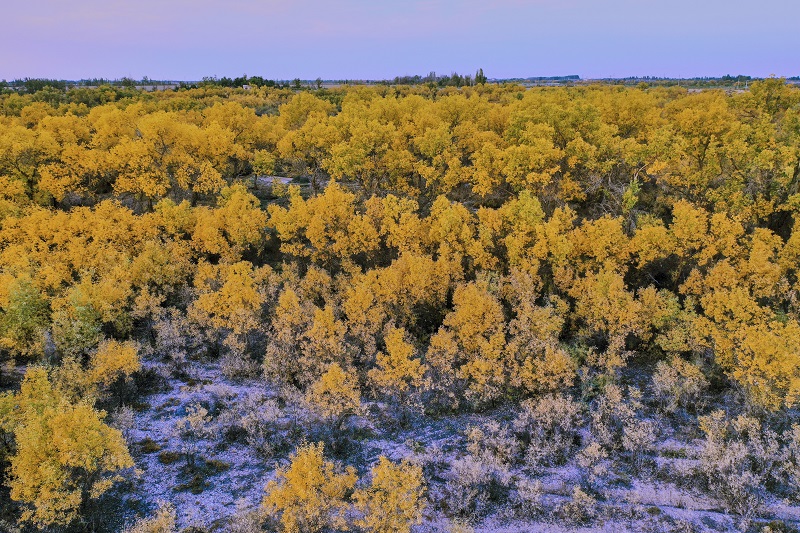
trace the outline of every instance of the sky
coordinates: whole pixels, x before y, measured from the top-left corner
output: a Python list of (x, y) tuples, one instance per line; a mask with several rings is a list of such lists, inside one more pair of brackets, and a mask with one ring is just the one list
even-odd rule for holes
[(489, 78), (567, 75), (577, 74), (584, 78), (643, 76), (685, 77), (745, 74), (755, 76), (800, 76), (800, 0), (283, 0), (23, 0), (4, 5), (0, 35), (0, 79), (39, 77), (64, 79), (111, 78), (198, 80), (205, 76), (259, 75), (271, 79), (385, 79), (407, 74), (450, 73), (473, 74), (480, 66)]

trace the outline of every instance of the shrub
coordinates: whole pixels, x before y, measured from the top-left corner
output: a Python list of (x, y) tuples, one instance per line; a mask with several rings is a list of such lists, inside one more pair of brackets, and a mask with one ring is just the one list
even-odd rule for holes
[(661, 409), (669, 413), (673, 413), (680, 409), (684, 409), (696, 412), (703, 408), (709, 384), (701, 370), (697, 366), (676, 357), (667, 362), (661, 361), (657, 363), (651, 385), (654, 399), (659, 403)]
[(186, 416), (178, 420), (175, 427), (176, 434), (182, 438), (182, 452), (189, 467), (194, 467), (196, 457), (200, 451), (201, 441), (211, 436), (212, 433), (210, 425), (211, 419), (206, 408), (199, 404), (193, 404), (187, 407), (187, 412)]
[(706, 436), (700, 459), (700, 470), (711, 494), (722, 502), (728, 511), (738, 514), (746, 521), (756, 514), (763, 503), (766, 493), (765, 485), (777, 474), (781, 459), (781, 451), (779, 447), (776, 434), (771, 430), (762, 428), (758, 420), (750, 417), (740, 416), (732, 420), (727, 420), (723, 411), (716, 411), (707, 416), (700, 417), (700, 425)]
[(278, 517), (285, 533), (313, 533), (346, 525), (345, 516), (346, 508), (345, 497), (349, 491), (353, 489), (357, 479), (354, 469), (349, 467), (343, 471), (323, 458), (323, 444), (302, 445), (291, 457), (291, 464), (277, 472), (276, 480), (269, 482), (265, 489), (266, 493), (262, 505), (267, 514)]
[(163, 447), (153, 440), (148, 437), (139, 442), (142, 453), (152, 453), (160, 451)]
[(390, 531), (398, 533), (410, 533), (412, 526), (421, 522), (424, 507), (423, 496), (425, 489), (422, 470), (419, 466), (404, 462), (396, 464), (381, 456), (377, 465), (372, 468), (372, 478), (370, 486), (355, 491), (353, 496), (357, 509), (363, 513), (363, 517), (356, 524), (370, 532), (381, 533)]
[(261, 371), (261, 365), (247, 354), (236, 350), (230, 349), (225, 351), (220, 361), (220, 369), (223, 375), (232, 380), (243, 380), (258, 377)]
[(622, 446), (628, 457), (635, 472), (640, 472), (643, 468), (647, 460), (647, 454), (653, 450), (656, 439), (656, 425), (650, 421), (635, 419), (625, 424), (623, 428)]
[(576, 486), (573, 490), (572, 499), (565, 503), (558, 509), (558, 513), (561, 518), (570, 523), (577, 524), (583, 524), (587, 523), (596, 517), (597, 512), (596, 508), (597, 502), (594, 498)]
[(592, 434), (598, 443), (609, 450), (624, 452), (636, 471), (643, 467), (647, 455), (653, 448), (657, 431), (657, 427), (653, 422), (640, 419), (636, 414), (642, 407), (640, 390), (632, 387), (628, 389), (628, 398), (624, 396), (622, 388), (613, 384), (607, 384), (603, 393), (594, 404), (591, 415), (591, 424)]
[(241, 426), (246, 432), (248, 444), (254, 448), (257, 452), (265, 457), (270, 457), (275, 453), (275, 448), (283, 443), (276, 430), (276, 423), (281, 418), (282, 413), (276, 401), (252, 394), (247, 396), (241, 407)]
[(513, 424), (515, 432), (527, 446), (525, 457), (527, 465), (534, 470), (544, 465), (549, 466), (561, 464), (569, 458), (579, 438), (578, 431), (583, 423), (582, 410), (581, 405), (565, 396), (550, 395), (537, 400), (527, 400), (521, 404), (521, 409)]
[(582, 476), (586, 485), (591, 486), (596, 486), (600, 484), (609, 473), (609, 456), (607, 451), (598, 442), (592, 442), (580, 451), (577, 458), (578, 465), (582, 468)]
[(543, 509), (542, 500), (544, 490), (541, 482), (528, 479), (524, 477), (517, 481), (515, 488), (511, 495), (511, 499), (515, 512), (522, 517), (530, 517), (541, 513)]
[(125, 533), (173, 533), (177, 531), (176, 522), (177, 518), (175, 509), (173, 505), (169, 503), (161, 502), (155, 515), (151, 517), (141, 519), (131, 526), (125, 529)]
[(592, 434), (602, 446), (612, 450), (622, 449), (622, 442), (625, 425), (631, 423), (636, 417), (636, 411), (641, 407), (639, 390), (633, 389), (629, 391), (629, 400), (625, 399), (622, 388), (614, 384), (606, 384), (602, 394), (593, 404), (591, 414), (591, 426)]
[(165, 465), (173, 464), (179, 460), (181, 456), (179, 453), (171, 451), (164, 451), (159, 454), (158, 458), (159, 462)]
[(495, 421), (490, 421), (481, 428), (475, 427), (469, 427), (466, 433), (468, 444), (467, 448), (469, 453), (485, 463), (492, 464), (498, 467), (509, 466), (516, 458), (519, 451), (519, 443), (512, 435), (508, 427)]
[(800, 488), (800, 425), (794, 424), (783, 436), (786, 444), (784, 451), (783, 474), (788, 484), (796, 493)]
[(129, 448), (132, 443), (131, 439), (133, 430), (136, 427), (135, 414), (134, 410), (128, 406), (123, 406), (114, 411), (111, 417), (110, 426), (120, 431), (120, 432)]
[(230, 517), (225, 530), (230, 533), (261, 533), (263, 530), (262, 525), (264, 521), (263, 511), (259, 508), (250, 507), (246, 500), (242, 499), (236, 501), (236, 509), (234, 514)]
[(501, 502), (508, 496), (511, 479), (509, 472), (492, 464), (487, 464), (473, 456), (469, 455), (452, 462), (447, 478), (445, 489), (445, 503), (450, 513), (457, 516), (480, 516), (486, 513), (491, 502)]
[(347, 372), (338, 363), (333, 363), (319, 379), (310, 385), (306, 394), (305, 400), (311, 410), (318, 416), (335, 427), (340, 428), (347, 417), (360, 412), (361, 408), (360, 392), (356, 377)]
[(155, 335), (155, 352), (162, 355), (168, 361), (169, 369), (172, 374), (179, 377), (185, 375), (190, 353), (194, 356), (201, 356), (205, 354), (211, 344), (206, 342), (207, 337), (203, 330), (195, 322), (188, 320), (179, 310), (171, 309), (165, 316), (154, 323), (153, 328)]
[(203, 474), (198, 472), (189, 477), (188, 481), (177, 485), (172, 489), (176, 492), (189, 492), (195, 495), (201, 494), (208, 486), (208, 485)]
[(456, 519), (448, 524), (448, 533), (473, 533), (475, 532), (474, 528), (465, 521), (464, 520)]

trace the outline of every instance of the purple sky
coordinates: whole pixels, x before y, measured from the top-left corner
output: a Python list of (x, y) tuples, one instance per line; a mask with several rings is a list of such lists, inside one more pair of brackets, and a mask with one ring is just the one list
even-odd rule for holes
[(686, 77), (732, 74), (800, 76), (800, 0), (339, 0), (17, 0), (4, 5), (0, 38), (0, 78), (41, 77), (74, 79), (92, 77), (121, 77), (195, 80), (207, 76), (261, 75), (272, 79), (387, 78), (402, 74), (451, 73), (472, 73), (481, 66), (489, 77), (518, 77), (577, 74), (587, 78), (639, 75)]

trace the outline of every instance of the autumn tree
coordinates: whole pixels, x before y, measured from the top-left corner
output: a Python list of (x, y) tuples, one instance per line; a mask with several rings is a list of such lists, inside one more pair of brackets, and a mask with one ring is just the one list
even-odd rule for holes
[(323, 457), (323, 444), (301, 445), (291, 456), (291, 464), (287, 467), (278, 470), (275, 480), (268, 483), (265, 489), (266, 493), (262, 505), (266, 512), (279, 519), (282, 529), (286, 533), (317, 532), (327, 529), (346, 529), (345, 513), (347, 509), (346, 498), (355, 485), (357, 477), (353, 468), (349, 467), (343, 471)]
[(360, 213), (357, 207), (355, 195), (347, 191), (340, 185), (332, 181), (326, 187), (324, 194), (305, 200), (297, 188), (290, 189), (290, 203), (288, 209), (274, 204), (269, 209), (269, 226), (274, 228), (281, 243), (281, 251), (288, 255), (314, 262), (333, 273), (340, 268), (348, 268), (360, 255), (372, 252), (376, 249), (378, 242), (377, 232), (366, 216)]
[(132, 467), (133, 463), (120, 432), (107, 426), (103, 421), (104, 413), (96, 411), (91, 405), (82, 402), (70, 403), (51, 384), (44, 369), (32, 368), (27, 372), (19, 393), (2, 401), (13, 402), (15, 409), (10, 417), (3, 419), (4, 430), (13, 432), (16, 452), (10, 459), (9, 480), (11, 498), (24, 504), (22, 520), (31, 522), (41, 527), (70, 524), (88, 512), (90, 503), (104, 494), (121, 478), (120, 471)]
[(361, 397), (359, 387), (354, 375), (345, 371), (339, 364), (333, 362), (320, 377), (308, 387), (305, 397), (306, 402), (312, 411), (323, 420), (338, 430), (347, 418), (361, 411)]
[(203, 326), (218, 330), (228, 347), (240, 353), (245, 353), (249, 347), (251, 337), (260, 327), (260, 318), (265, 296), (260, 290), (259, 282), (269, 275), (269, 267), (254, 270), (251, 263), (244, 261), (233, 264), (223, 264), (215, 266), (205, 262), (198, 265), (194, 284), (198, 294), (189, 311), (189, 317)]
[(496, 297), (490, 293), (487, 283), (470, 283), (458, 286), (453, 296), (454, 309), (445, 318), (442, 328), (432, 337), (426, 356), (426, 363), (430, 366), (432, 388), (445, 404), (459, 405), (462, 392), (474, 405), (485, 405), (500, 398), (507, 389), (509, 366), (506, 354), (506, 326), (502, 307)]
[(49, 307), (47, 301), (29, 278), (9, 279), (0, 280), (4, 285), (0, 294), (0, 308), (2, 312), (0, 316), (0, 347), (11, 354), (17, 356), (41, 356), (44, 352), (45, 335), (49, 322)]
[(363, 515), (356, 524), (368, 531), (375, 532), (395, 531), (401, 533), (409, 533), (413, 526), (420, 523), (425, 506), (424, 502), (425, 484), (421, 467), (404, 461), (398, 464), (392, 462), (382, 455), (377, 464), (372, 468), (370, 485), (356, 490), (353, 495), (356, 507)]
[(403, 410), (399, 416), (402, 423), (405, 419), (407, 410), (415, 406), (418, 400), (418, 394), (422, 389), (426, 367), (415, 354), (415, 348), (408, 339), (405, 330), (389, 325), (383, 338), (386, 348), (385, 353), (379, 352), (376, 357), (376, 367), (368, 371), (368, 378), (371, 384), (380, 395), (390, 400), (394, 408), (399, 407)]

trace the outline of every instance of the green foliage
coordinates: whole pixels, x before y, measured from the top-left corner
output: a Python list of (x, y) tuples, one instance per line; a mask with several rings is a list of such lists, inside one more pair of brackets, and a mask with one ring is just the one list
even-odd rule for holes
[(44, 353), (45, 333), (49, 324), (49, 306), (46, 300), (29, 278), (11, 279), (3, 291), (6, 295), (0, 303), (2, 310), (0, 317), (0, 348), (7, 350), (13, 355), (20, 356), (40, 356)]

